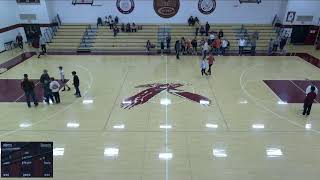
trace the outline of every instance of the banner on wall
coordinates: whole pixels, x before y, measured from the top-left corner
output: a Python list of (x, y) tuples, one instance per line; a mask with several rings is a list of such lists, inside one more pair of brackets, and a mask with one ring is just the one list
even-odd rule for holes
[(206, 14), (206, 15), (210, 14), (215, 10), (216, 6), (216, 0), (199, 0), (198, 3), (198, 9), (202, 14)]
[(135, 0), (117, 0), (116, 3), (117, 8), (121, 13), (125, 14), (129, 14), (133, 11), (135, 6), (134, 1)]
[(155, 12), (161, 17), (164, 18), (170, 18), (176, 15), (180, 7), (180, 0), (154, 0), (153, 3)]

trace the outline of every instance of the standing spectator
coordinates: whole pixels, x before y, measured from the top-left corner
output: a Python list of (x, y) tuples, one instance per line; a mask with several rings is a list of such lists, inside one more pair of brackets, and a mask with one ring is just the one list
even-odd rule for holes
[(46, 41), (45, 37), (43, 37), (40, 33), (40, 41), (41, 49), (41, 53), (40, 52), (38, 57), (40, 57), (41, 54), (43, 55), (47, 54), (46, 45)]
[(167, 51), (171, 52), (171, 47), (170, 49), (171, 41), (171, 35), (168, 34), (166, 38), (166, 42), (167, 48), (166, 46), (167, 50)]
[(194, 19), (194, 22), (196, 22), (200, 23), (198, 18), (196, 16)]
[(181, 44), (179, 40), (177, 40), (175, 44), (176, 60), (177, 59), (181, 59), (179, 57), (181, 49)]
[(206, 22), (205, 29), (206, 36), (208, 36), (208, 34), (210, 30), (210, 26), (208, 22)]
[(202, 48), (202, 58), (205, 59), (209, 48), (208, 42), (206, 40)]
[(114, 37), (116, 37), (119, 32), (119, 27), (118, 29), (117, 25), (114, 25), (113, 29)]
[(220, 39), (220, 38), (217, 37), (214, 41), (213, 46), (215, 49), (215, 53), (219, 55), (220, 56), (221, 45), (222, 43)]
[(23, 36), (22, 38), (21, 33), (17, 33), (19, 34), (16, 36), (16, 43), (18, 44), (19, 48), (23, 49)]
[(202, 37), (205, 33), (205, 29), (204, 26), (201, 26), (200, 29), (200, 33)]
[(24, 74), (24, 79), (21, 83), (21, 87), (25, 94), (28, 107), (30, 108), (31, 107), (30, 102), (30, 97), (31, 97), (33, 101), (35, 106), (38, 106), (38, 102), (36, 98), (34, 90), (35, 86), (33, 81), (28, 79), (28, 75), (26, 74)]
[(279, 44), (279, 37), (278, 37), (273, 41), (273, 45), (272, 52), (275, 53), (277, 52)]
[(125, 32), (125, 24), (123, 22), (121, 25), (121, 32)]
[(115, 15), (114, 23), (116, 26), (119, 22), (119, 18), (116, 16)]
[(150, 50), (152, 46), (150, 40), (148, 40), (146, 44), (146, 49), (148, 56), (150, 54)]
[(225, 39), (222, 40), (221, 51), (222, 55), (225, 55), (225, 52), (228, 47), (228, 41)]
[(188, 20), (188, 24), (189, 26), (193, 26), (194, 25), (194, 21), (193, 16), (190, 16)]
[(112, 18), (111, 19), (109, 15), (110, 22), (109, 20), (109, 28), (112, 29), (113, 29), (114, 25), (114, 22)]
[(203, 77), (204, 73), (206, 75), (208, 75), (206, 72), (207, 62), (206, 64), (205, 58), (202, 58), (200, 65), (201, 70), (201, 74)]
[(246, 39), (245, 41), (244, 37), (241, 37), (239, 40), (239, 44), (238, 42), (239, 48), (239, 56), (242, 56), (244, 48), (246, 44)]
[(257, 37), (254, 33), (251, 37), (250, 41), (251, 47), (251, 55), (254, 56), (255, 56), (256, 52), (256, 45)]
[(164, 41), (162, 39), (160, 43), (161, 52), (161, 56), (163, 56), (164, 46)]
[(126, 32), (131, 32), (131, 28), (130, 23), (127, 23), (126, 28)]
[(187, 54), (193, 54), (193, 51), (191, 41), (189, 38), (186, 42), (187, 52)]
[(79, 78), (76, 73), (76, 71), (72, 71), (73, 79), (73, 84), (75, 88), (76, 91), (74, 95), (77, 97), (81, 97), (81, 94), (79, 89), (80, 83)]
[(281, 52), (283, 52), (283, 50), (287, 42), (287, 38), (284, 36), (283, 36), (280, 41), (280, 47), (279, 47)]
[(268, 49), (268, 54), (269, 56), (272, 55), (273, 45), (274, 43), (272, 37), (269, 42)]
[(221, 40), (222, 37), (224, 37), (224, 33), (221, 28), (220, 31), (218, 32), (218, 36)]
[(109, 17), (106, 16), (105, 19), (105, 25), (108, 26), (110, 22)]
[(49, 86), (55, 99), (55, 101), (58, 105), (60, 102), (60, 97), (59, 93), (60, 85), (53, 77), (51, 77), (51, 81)]
[(183, 37), (182, 37), (180, 42), (181, 46), (181, 50), (182, 54), (184, 54), (186, 50), (185, 42), (185, 38)]
[(69, 92), (70, 90), (70, 88), (67, 84), (67, 79), (66, 81), (64, 71), (62, 66), (57, 67), (59, 68), (60, 79), (63, 86), (62, 92), (63, 91), (65, 91), (65, 87), (69, 88), (68, 89)]
[(131, 28), (132, 32), (137, 32), (137, 28), (135, 24), (136, 23), (132, 23), (132, 27)]
[(209, 68), (207, 72), (210, 76), (211, 74), (211, 68), (214, 62), (214, 58), (212, 54), (213, 53), (210, 53), (208, 58), (208, 62)]
[(191, 43), (192, 45), (193, 50), (193, 54), (196, 55), (197, 53), (197, 40), (195, 36)]
[(97, 22), (97, 28), (100, 26), (98, 25), (103, 26), (103, 22), (101, 18), (102, 17), (98, 17)]
[(50, 86), (50, 82), (51, 80), (48, 74), (48, 71), (47, 70), (43, 70), (43, 73), (40, 78), (40, 82), (42, 85), (43, 90), (44, 92), (45, 102), (48, 104), (50, 104), (50, 100), (51, 98), (52, 102), (54, 102), (53, 95), (52, 97), (52, 92), (49, 86)]
[(311, 88), (311, 92), (308, 93), (304, 101), (304, 105), (303, 107), (304, 109), (302, 115), (308, 115), (306, 116), (310, 115), (310, 110), (311, 112), (312, 105), (317, 95), (315, 92), (315, 88), (313, 85)]
[(208, 43), (211, 44), (212, 44), (212, 43), (215, 39), (215, 34), (216, 33), (212, 32), (210, 34)]
[(195, 35), (198, 36), (199, 28), (202, 26), (198, 23), (200, 22), (195, 22)]
[(314, 87), (315, 88), (314, 92), (318, 95), (318, 89), (312, 81), (311, 83), (306, 89), (306, 95), (311, 92), (311, 87)]
[(40, 52), (39, 48), (40, 50), (40, 40), (38, 35), (37, 34), (36, 32), (35, 35), (34, 34), (32, 45), (34, 49), (35, 47), (36, 53), (38, 56), (38, 58), (40, 58), (40, 54), (41, 56)]

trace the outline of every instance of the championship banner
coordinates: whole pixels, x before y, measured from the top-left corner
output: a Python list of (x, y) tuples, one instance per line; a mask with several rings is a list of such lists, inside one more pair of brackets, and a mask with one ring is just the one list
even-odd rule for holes
[(129, 14), (133, 11), (135, 6), (134, 1), (135, 0), (117, 0), (116, 3), (117, 9), (123, 14)]
[(202, 14), (206, 14), (206, 15), (210, 14), (215, 10), (216, 6), (216, 0), (199, 0), (198, 3), (198, 9)]
[(170, 18), (176, 15), (180, 7), (180, 0), (154, 0), (154, 2), (153, 3), (155, 12), (161, 17), (164, 18)]

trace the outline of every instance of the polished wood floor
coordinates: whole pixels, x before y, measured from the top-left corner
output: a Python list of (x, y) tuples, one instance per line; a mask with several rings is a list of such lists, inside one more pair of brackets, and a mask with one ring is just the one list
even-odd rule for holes
[[(39, 79), (43, 69), (48, 69), (49, 75), (58, 78), (58, 66), (63, 66), (68, 79), (72, 78), (71, 71), (77, 71), (81, 82), (82, 98), (74, 98), (74, 88), (69, 92), (60, 92), (62, 104), (56, 105), (41, 104), (36, 108), (27, 108), (25, 103), (6, 102), (0, 103), (0, 133), (1, 141), (54, 141), (54, 179), (160, 180), (210, 180), (214, 179), (225, 180), (299, 180), (303, 179), (312, 180), (319, 180), (320, 150), (319, 140), (320, 134), (320, 113), (319, 104), (314, 104), (310, 117), (301, 116), (302, 103), (284, 103), (262, 80), (320, 80), (320, 69), (295, 56), (274, 57), (258, 56), (254, 57), (242, 56), (216, 57), (212, 76), (202, 77), (200, 71), (200, 62), (198, 57), (182, 57), (179, 61), (173, 56), (72, 56), (53, 55), (40, 58), (33, 57), (0, 75), (0, 79), (19, 79), (27, 72), (32, 79)], [(165, 90), (154, 96), (149, 101), (126, 110), (120, 106), (124, 100), (146, 89), (135, 86), (153, 83), (179, 83), (184, 85), (177, 89), (207, 97), (211, 101), (209, 106), (175, 95)], [(0, 61), (4, 62), (21, 52), (17, 50), (0, 54)], [(307, 47), (306, 51), (319, 58), (320, 53)]]

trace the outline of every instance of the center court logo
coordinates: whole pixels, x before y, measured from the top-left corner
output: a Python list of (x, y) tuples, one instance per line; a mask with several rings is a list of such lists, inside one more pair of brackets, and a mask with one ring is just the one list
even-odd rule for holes
[(146, 88), (146, 89), (140, 92), (135, 95), (125, 99), (121, 104), (121, 107), (125, 109), (130, 109), (138, 105), (143, 104), (147, 102), (155, 96), (160, 93), (164, 91), (166, 91), (170, 94), (183, 98), (188, 99), (188, 100), (202, 104), (207, 104), (207, 105), (211, 104), (211, 100), (201, 95), (189, 92), (179, 89), (177, 89), (184, 86), (184, 85), (180, 83), (151, 83), (153, 84), (148, 84), (136, 86), (135, 88)]

